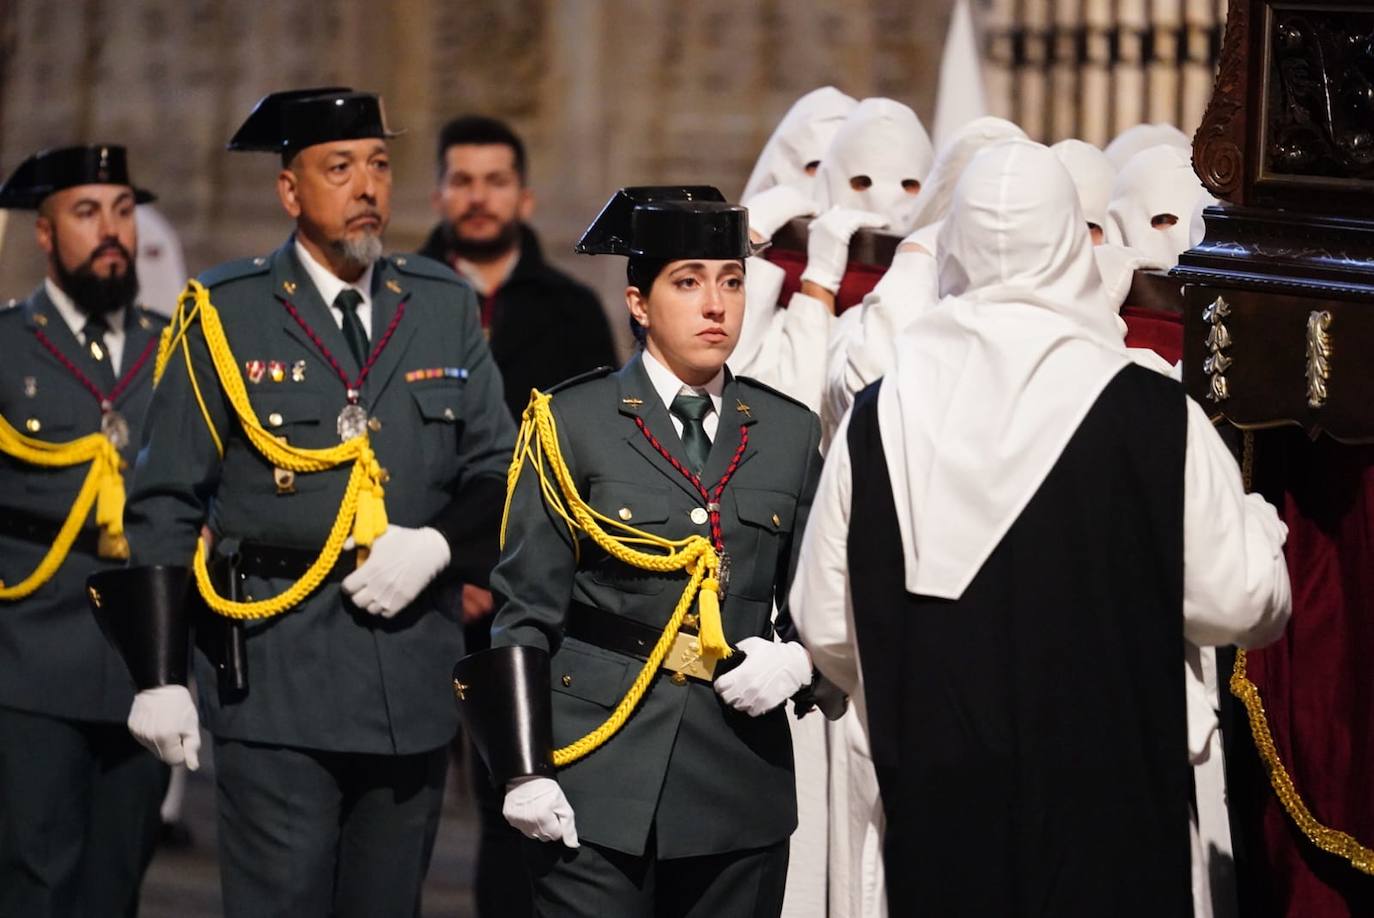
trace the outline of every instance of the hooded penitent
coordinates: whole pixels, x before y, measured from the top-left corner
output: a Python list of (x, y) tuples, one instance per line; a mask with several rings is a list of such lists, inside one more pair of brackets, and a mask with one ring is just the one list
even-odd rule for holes
[(1110, 159), (1096, 146), (1077, 139), (1068, 139), (1052, 145), (1051, 149), (1068, 172), (1076, 187), (1081, 210), (1087, 223), (1105, 229), (1107, 209), (1117, 172)]
[(1161, 264), (1173, 266), (1179, 255), (1200, 240), (1192, 238), (1197, 226), (1194, 218), (1199, 209), (1213, 200), (1194, 173), (1189, 156), (1174, 146), (1161, 145), (1140, 152), (1130, 160), (1117, 176), (1107, 214), (1106, 235), (1109, 242), (1134, 248)]
[(1112, 303), (1106, 297), (1072, 180), (1049, 148), (1021, 139), (986, 149), (963, 172), (939, 236), (940, 305), (910, 325), (897, 344), (895, 365), (879, 395), (879, 418), (905, 555), (905, 588), (912, 593), (957, 600), (1037, 490), (1106, 384), (1128, 361)]
[(765, 145), (739, 199), (746, 202), (759, 192), (778, 185), (792, 185), (808, 196), (812, 195), (813, 176), (806, 171), (808, 166), (821, 160), (833, 137), (858, 102), (832, 86), (824, 86), (807, 93), (795, 102), (780, 122)]
[(940, 222), (949, 211), (955, 188), (963, 172), (978, 152), (989, 146), (1008, 140), (1026, 138), (1024, 131), (1010, 121), (992, 116), (985, 116), (967, 123), (952, 136), (948, 143), (941, 147), (921, 194), (919, 208), (912, 228), (921, 228)]
[(1138, 124), (1121, 132), (1104, 149), (1105, 154), (1117, 170), (1121, 170), (1134, 155), (1153, 146), (1164, 145), (1172, 146), (1191, 154), (1191, 141), (1187, 135), (1173, 125), (1161, 122)]
[(868, 98), (858, 104), (839, 129), (822, 159), (816, 186), (817, 200), (823, 209), (838, 206), (873, 212), (889, 218), (889, 232), (904, 234), (911, 228), (919, 196), (932, 164), (933, 152), (929, 137), (914, 111), (904, 104), (885, 98)]

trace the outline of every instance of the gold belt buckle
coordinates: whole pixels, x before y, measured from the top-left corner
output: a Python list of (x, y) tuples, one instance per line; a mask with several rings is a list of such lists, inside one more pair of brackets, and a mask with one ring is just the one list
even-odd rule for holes
[(666, 670), (708, 683), (712, 682), (716, 659), (702, 656), (699, 635), (679, 632), (676, 636), (673, 646), (665, 657), (661, 667)]

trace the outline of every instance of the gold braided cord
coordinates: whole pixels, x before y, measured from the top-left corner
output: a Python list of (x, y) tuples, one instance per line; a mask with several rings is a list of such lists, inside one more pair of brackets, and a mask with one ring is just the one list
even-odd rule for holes
[(1315, 818), (1304, 802), (1278, 753), (1257, 686), (1248, 679), (1246, 671), (1247, 660), (1245, 651), (1239, 649), (1229, 683), (1230, 690), (1245, 706), (1257, 750), (1266, 767), (1271, 785), (1288, 815), (1308, 839), (1319, 848), (1346, 860), (1356, 869), (1365, 874), (1374, 875), (1374, 853), (1347, 833), (1327, 827)]
[(388, 526), (382, 484), (385, 474), (371, 448), (367, 432), (333, 447), (308, 449), (284, 443), (262, 426), (254, 411), (236, 361), (206, 287), (193, 279), (179, 299), (177, 314), (163, 335), (155, 367), (155, 379), (160, 380), (172, 351), (179, 343), (185, 354), (188, 372), (207, 427), (220, 445), (191, 363), (187, 336), (191, 323), (198, 319), (221, 387), (230, 403), (245, 434), (254, 449), (276, 467), (300, 473), (327, 471), (351, 462), (353, 466), (339, 510), (320, 554), (300, 579), (274, 598), (239, 603), (219, 595), (210, 579), (204, 543), (198, 540), (193, 566), (196, 583), (208, 606), (220, 615), (237, 619), (260, 619), (278, 615), (300, 604), (320, 585), (336, 563), (350, 534), (358, 547), (367, 548)]
[(111, 441), (101, 433), (93, 433), (65, 443), (53, 443), (24, 436), (0, 416), (0, 453), (27, 464), (47, 468), (63, 468), (89, 463), (89, 470), (54, 541), (33, 572), (14, 586), (0, 585), (0, 600), (10, 601), (26, 598), (50, 580), (64, 562), (94, 503), (97, 524), (102, 530), (103, 540), (127, 550), (123, 537), (123, 512), (125, 492), (122, 474), (123, 461)]
[[(1374, 853), (1347, 833), (1326, 826), (1315, 818), (1301, 797), (1277, 750), (1258, 688), (1247, 676), (1247, 653), (1238, 649), (1229, 684), (1230, 692), (1245, 705), (1256, 748), (1268, 772), (1271, 785), (1287, 814), (1308, 839), (1320, 849), (1344, 859), (1362, 873), (1374, 875)], [(1251, 490), (1254, 466), (1254, 432), (1246, 429), (1243, 433), (1241, 467), (1244, 487), (1247, 492)]]
[[(549, 395), (535, 391), (525, 411), (507, 478), (508, 488), (501, 529), (501, 542), (504, 546), (512, 496), (527, 459), (537, 472), (545, 503), (568, 525), (577, 552), (576, 533), (581, 532), (611, 557), (637, 568), (660, 573), (686, 570), (690, 578), (657, 643), (631, 686), (604, 723), (581, 738), (554, 751), (553, 760), (556, 767), (569, 765), (604, 744), (621, 728), (639, 704), (673, 644), (694, 598), (699, 600), (700, 645), (702, 656), (720, 659), (732, 653), (723, 635), (719, 604), (719, 557), (708, 539), (695, 534), (684, 539), (669, 540), (603, 515), (582, 499), (561, 451)], [(623, 533), (617, 536), (606, 531), (606, 525)], [(655, 551), (639, 551), (634, 546), (647, 546)]]

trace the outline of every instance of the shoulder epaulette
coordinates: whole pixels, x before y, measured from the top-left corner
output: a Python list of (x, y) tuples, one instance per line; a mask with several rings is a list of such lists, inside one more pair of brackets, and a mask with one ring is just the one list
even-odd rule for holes
[(602, 378), (614, 372), (614, 368), (609, 366), (601, 366), (589, 371), (576, 375), (554, 385), (545, 390), (546, 394), (551, 395), (563, 390), (571, 388), (582, 383)]
[(397, 270), (405, 274), (454, 283), (465, 283), (452, 268), (440, 262), (422, 255), (412, 254), (386, 256)]
[(754, 378), (746, 376), (735, 376), (735, 381), (763, 391), (795, 405), (810, 413), (811, 409), (806, 404), (791, 396)]
[(197, 279), (208, 289), (229, 281), (264, 273), (270, 271), (270, 259), (260, 256), (229, 261), (213, 267), (203, 272)]

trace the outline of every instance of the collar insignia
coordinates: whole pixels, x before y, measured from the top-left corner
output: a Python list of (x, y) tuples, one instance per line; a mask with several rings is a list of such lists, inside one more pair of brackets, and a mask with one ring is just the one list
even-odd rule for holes
[(742, 413), (751, 418), (752, 418), (751, 407), (741, 400), (737, 399), (736, 411)]
[(640, 407), (644, 404), (643, 400), (635, 397), (628, 397), (621, 400), (624, 405), (633, 409), (636, 409)]

